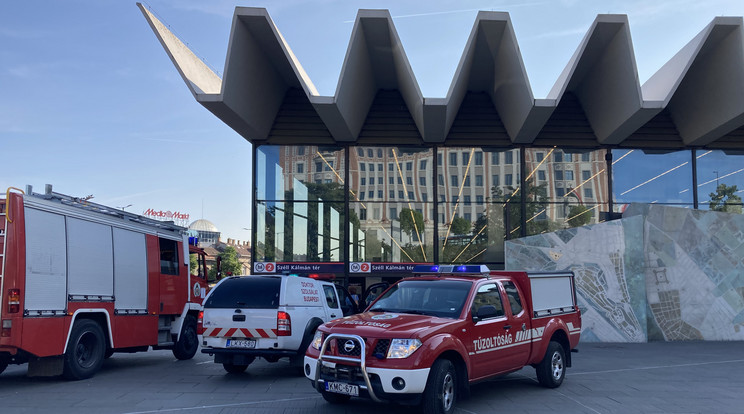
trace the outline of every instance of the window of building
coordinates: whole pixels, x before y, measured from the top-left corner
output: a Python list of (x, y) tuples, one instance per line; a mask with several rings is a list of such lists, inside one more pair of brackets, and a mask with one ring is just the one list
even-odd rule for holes
[(513, 151), (507, 151), (503, 154), (505, 154), (505, 164), (513, 164)]
[(469, 206), (471, 203), (471, 196), (469, 195), (464, 195), (464, 205)]
[(587, 198), (593, 198), (593, 192), (591, 188), (584, 188), (584, 197)]
[(315, 164), (315, 168), (316, 172), (322, 172), (323, 164), (322, 162), (316, 162)]
[(374, 197), (374, 191), (372, 190), (373, 191), (369, 191), (368, 194), (369, 199), (375, 198)]
[(419, 179), (419, 183), (421, 186), (425, 186), (426, 184), (426, 177), (424, 176), (420, 176)]
[(408, 198), (409, 200), (413, 200), (414, 198), (414, 193), (411, 191), (409, 191), (408, 194)]
[(440, 186), (444, 186), (444, 179), (442, 174), (439, 174), (438, 177), (438, 182)]
[(427, 202), (428, 200), (428, 194), (426, 193), (422, 193), (421, 195), (421, 199), (423, 202)]
[(470, 185), (470, 177), (468, 174), (466, 177), (465, 175), (465, 179), (464, 186), (469, 187)]
[(357, 153), (359, 157), (364, 157), (364, 149), (362, 148), (357, 148)]
[(407, 178), (406, 176), (406, 184), (408, 185), (412, 185), (413, 183), (412, 181), (412, 177), (408, 176)]
[(503, 183), (507, 186), (512, 186), (513, 184), (513, 175), (511, 174), (505, 174), (505, 183)]
[(400, 199), (404, 199), (405, 197), (404, 192), (402, 191), (398, 191), (398, 198)]
[(475, 154), (475, 165), (478, 166), (483, 165), (483, 152), (481, 151), (476, 151)]
[(398, 184), (402, 184), (402, 180), (401, 177), (397, 177), (397, 182)]
[(304, 163), (297, 163), (297, 173), (304, 173)]
[(499, 160), (500, 156), (498, 155), (501, 153), (497, 152), (493, 152), (492, 154), (491, 152), (491, 164), (494, 165), (499, 165)]
[[(472, 217), (471, 213), (467, 212), (463, 214), (463, 218), (467, 220), (468, 221), (472, 221)], [(467, 205), (470, 203), (466, 204)]]
[(331, 171), (333, 167), (334, 162), (332, 160), (328, 160), (325, 167), (325, 171)]
[(539, 170), (537, 171), (538, 175), (538, 180), (543, 181), (547, 180), (546, 179), (546, 175), (545, 171), (541, 170)]
[(590, 160), (590, 153), (586, 152), (588, 153), (582, 153), (581, 156), (581, 161), (585, 162), (589, 162)]
[(452, 198), (452, 203), (457, 203), (458, 201), (458, 197), (457, 195), (453, 195)]
[(476, 175), (475, 178), (475, 185), (479, 187), (482, 186), (483, 186), (483, 176), (481, 175)]
[(374, 209), (373, 207), (373, 220), (380, 220), (381, 218), (381, 211), (379, 207), (375, 207)]
[(371, 173), (372, 172), (374, 171), (375, 165), (373, 163), (369, 163), (368, 165), (368, 169)]
[(389, 197), (390, 199), (394, 199), (395, 197), (395, 190), (389, 190)]
[(419, 164), (420, 164), (419, 170), (425, 170), (427, 166), (427, 160), (420, 160)]
[(406, 162), (406, 171), (412, 171), (413, 169), (413, 162)]
[(553, 158), (554, 162), (563, 162), (563, 153), (557, 150), (553, 152)]
[(360, 185), (366, 185), (366, 179), (367, 178), (364, 177), (360, 178)]
[(361, 200), (365, 200), (365, 191), (364, 193), (363, 191), (359, 193), (359, 199)]
[(470, 162), (470, 152), (463, 152), (462, 155), (462, 165), (468, 165)]
[(437, 155), (437, 164), (438, 166), (442, 166), (443, 162), (442, 161), (442, 155), (443, 154), (439, 153)]
[(536, 160), (538, 163), (543, 161), (544, 157), (544, 153), (542, 152), (536, 152)]
[(359, 212), (359, 216), (360, 220), (367, 220), (367, 211), (365, 208), (361, 208)]
[(305, 147), (303, 146), (298, 146), (297, 149), (297, 155), (305, 155)]
[(368, 149), (367, 151), (367, 155), (369, 158), (373, 158), (374, 154), (373, 150), (372, 149)]
[[(382, 158), (383, 157), (383, 153), (382, 149), (378, 148), (377, 151), (377, 156), (378, 158)], [(381, 165), (383, 164), (378, 164)], [(381, 171), (381, 168), (380, 169)]]
[(584, 181), (589, 180), (591, 176), (591, 172), (588, 170), (582, 170), (582, 181)]
[(451, 186), (456, 187), (460, 186), (459, 185), (458, 175), (451, 175)]
[(500, 187), (500, 179), (499, 175), (493, 175), (492, 178), (492, 186), (498, 187), (499, 185)]
[(389, 185), (394, 185), (394, 178), (393, 176), (389, 176), (389, 181), (388, 179)]
[(389, 163), (388, 166), (388, 171), (392, 171), (390, 172), (394, 171), (394, 165), (393, 163)]
[(390, 210), (390, 218), (394, 220), (396, 220), (398, 219), (398, 215), (397, 208), (393, 207), (391, 207)]
[(573, 154), (569, 153), (565, 153), (564, 156), (564, 162), (572, 162), (573, 160)]
[(565, 194), (565, 189), (561, 187), (557, 187), (559, 188), (556, 188), (556, 193), (557, 197), (563, 197)]
[(450, 159), (449, 162), (450, 166), (457, 166), (457, 154), (456, 152), (452, 152), (448, 155), (450, 155)]
[(574, 179), (573, 175), (573, 171), (571, 170), (565, 170), (565, 180), (572, 180)]
[(484, 196), (482, 195), (476, 195), (476, 204), (478, 205), (482, 205), (484, 201)]

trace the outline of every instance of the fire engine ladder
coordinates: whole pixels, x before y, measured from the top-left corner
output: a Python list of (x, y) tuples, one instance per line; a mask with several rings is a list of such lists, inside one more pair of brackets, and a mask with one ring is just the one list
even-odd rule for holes
[(127, 220), (134, 222), (151, 226), (164, 230), (182, 233), (187, 230), (183, 227), (177, 225), (171, 221), (161, 221), (148, 218), (143, 216), (95, 203), (85, 199), (54, 192), (51, 185), (47, 183), (44, 194), (34, 193), (31, 186), (27, 186), (26, 194), (48, 200), (58, 202), (64, 205), (72, 206), (83, 209)]

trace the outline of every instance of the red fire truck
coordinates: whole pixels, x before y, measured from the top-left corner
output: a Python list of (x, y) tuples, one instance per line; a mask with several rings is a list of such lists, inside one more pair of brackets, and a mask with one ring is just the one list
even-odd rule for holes
[(83, 379), (93, 376), (106, 358), (117, 352), (137, 352), (152, 349), (171, 349), (177, 359), (191, 359), (198, 349), (197, 318), (201, 302), (208, 288), (203, 256), (198, 271), (189, 272), (189, 245), (185, 228), (54, 192), (48, 184), (44, 194), (33, 193), (30, 185), (27, 190), (9, 189), (0, 203), (0, 373), (10, 364), (28, 363), (28, 376), (64, 375), (67, 379)]
[(414, 269), (415, 277), (404, 279), (391, 286), (362, 313), (328, 322), (320, 326), (306, 352), (304, 368), (306, 376), (327, 401), (338, 404), (352, 397), (365, 397), (377, 401), (396, 401), (403, 404), (421, 405), (425, 413), (453, 413), (458, 397), (468, 394), (470, 384), (519, 370), (528, 365), (535, 367), (539, 384), (552, 388), (560, 386), (580, 338), (581, 316), (576, 299), (574, 276), (572, 272), (534, 273), (507, 271), (490, 271), (485, 265), (439, 266), (422, 265)]

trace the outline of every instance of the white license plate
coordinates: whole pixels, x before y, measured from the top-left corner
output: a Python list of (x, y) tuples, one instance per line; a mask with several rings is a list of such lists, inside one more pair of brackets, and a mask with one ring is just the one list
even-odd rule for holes
[(226, 345), (227, 347), (232, 348), (256, 348), (256, 342), (255, 340), (247, 339), (248, 340), (240, 339), (228, 339)]
[(353, 385), (344, 383), (334, 382), (325, 382), (325, 391), (341, 394), (352, 396), (359, 396), (359, 388), (357, 385)]

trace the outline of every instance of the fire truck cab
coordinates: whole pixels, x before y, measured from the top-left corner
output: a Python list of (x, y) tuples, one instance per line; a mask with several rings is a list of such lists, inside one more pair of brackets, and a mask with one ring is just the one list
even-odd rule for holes
[(197, 318), (201, 302), (208, 288), (204, 268), (192, 273), (189, 268), (189, 247), (185, 228), (57, 193), (48, 184), (44, 195), (11, 188), (0, 201), (0, 251), (2, 255), (0, 267), (0, 373), (10, 364), (29, 363), (28, 376), (49, 376), (62, 374), (69, 379), (90, 378), (101, 366), (104, 359), (116, 352), (134, 352), (155, 349), (171, 349), (177, 359), (191, 359), (198, 349)]

